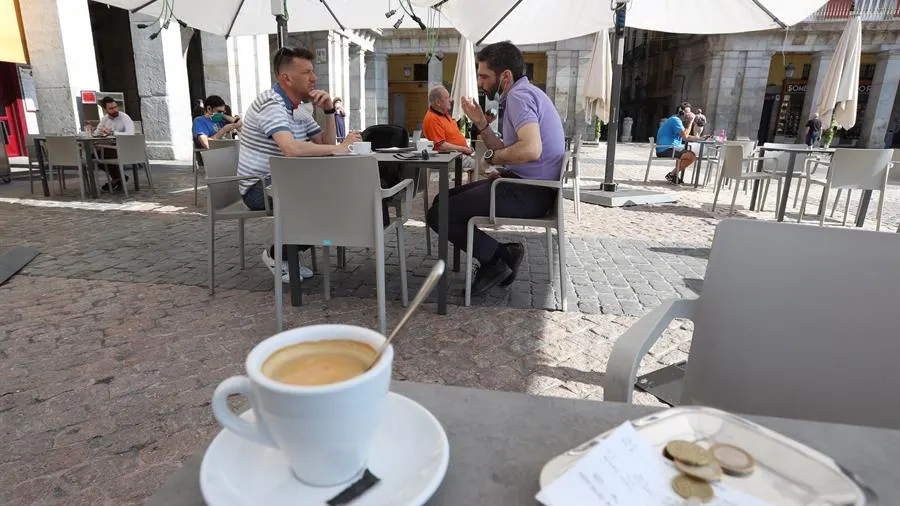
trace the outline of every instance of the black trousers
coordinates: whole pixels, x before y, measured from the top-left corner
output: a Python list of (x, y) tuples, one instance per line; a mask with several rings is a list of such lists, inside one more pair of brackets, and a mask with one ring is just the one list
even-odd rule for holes
[[(491, 180), (484, 179), (451, 189), (448, 194), (449, 198), (448, 235), (449, 241), (464, 250), (466, 246), (468, 220), (475, 216), (489, 216)], [(531, 219), (544, 217), (556, 202), (556, 189), (501, 183), (496, 188), (496, 216)], [(473, 256), (483, 265), (492, 260), (499, 244), (496, 240), (476, 227), (474, 231), (473, 246)], [(438, 231), (438, 207), (439, 197), (435, 197), (432, 205), (427, 214), (427, 223), (433, 230)]]

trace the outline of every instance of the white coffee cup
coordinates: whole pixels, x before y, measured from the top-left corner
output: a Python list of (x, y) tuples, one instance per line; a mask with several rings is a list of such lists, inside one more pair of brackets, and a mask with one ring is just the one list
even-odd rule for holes
[(433, 151), (434, 147), (434, 143), (427, 139), (421, 139), (416, 142), (416, 148), (418, 152), (425, 151)]
[(370, 154), (372, 151), (371, 142), (353, 142), (349, 147), (349, 152), (357, 154)]
[[(215, 417), (224, 427), (253, 442), (281, 450), (286, 455), (295, 477), (309, 485), (327, 487), (349, 482), (359, 476), (366, 467), (371, 440), (382, 414), (390, 385), (393, 347), (389, 346), (377, 364), (363, 374), (341, 382), (318, 386), (298, 386), (281, 383), (262, 374), (262, 366), (266, 359), (280, 349), (300, 342), (341, 339), (363, 342), (377, 350), (384, 341), (384, 336), (370, 329), (346, 325), (314, 325), (281, 332), (259, 343), (250, 352), (245, 363), (247, 376), (233, 376), (220, 383), (213, 395), (212, 406)], [(247, 397), (255, 415), (255, 422), (244, 421), (228, 408), (227, 398), (235, 393)]]

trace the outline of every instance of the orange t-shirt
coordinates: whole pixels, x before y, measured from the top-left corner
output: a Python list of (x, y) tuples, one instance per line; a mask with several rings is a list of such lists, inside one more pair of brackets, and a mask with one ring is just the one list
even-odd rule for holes
[(446, 142), (460, 146), (467, 146), (468, 144), (465, 138), (458, 128), (457, 124), (449, 115), (441, 114), (429, 108), (424, 118), (422, 127), (424, 136), (435, 144), (435, 149), (440, 149), (442, 144)]

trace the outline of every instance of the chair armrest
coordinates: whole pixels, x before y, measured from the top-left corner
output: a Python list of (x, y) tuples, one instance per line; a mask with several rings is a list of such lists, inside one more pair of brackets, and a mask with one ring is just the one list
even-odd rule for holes
[[(207, 186), (231, 182), (237, 182), (246, 180), (249, 181), (255, 181), (261, 183), (265, 192), (265, 182), (263, 177), (259, 176), (241, 176), (236, 176), (218, 177), (206, 178), (206, 182)], [(271, 213), (268, 195), (265, 195), (263, 199), (264, 206), (266, 213)]]
[(491, 223), (495, 222), (496, 216), (496, 211), (495, 207), (496, 199), (496, 187), (501, 183), (506, 183), (551, 188), (558, 189), (562, 189), (562, 183), (558, 181), (525, 179), (509, 178), (500, 177), (492, 181), (491, 185), (490, 198), (489, 216)]
[(604, 388), (604, 401), (624, 402), (631, 403), (636, 376), (642, 359), (674, 318), (693, 318), (697, 299), (677, 299), (666, 301), (641, 318), (619, 337), (612, 350), (605, 375)]
[(392, 187), (387, 189), (378, 189), (376, 195), (383, 199), (395, 196), (401, 191), (405, 189), (405, 197), (403, 200), (404, 206), (398, 206), (398, 213), (402, 208), (402, 214), (408, 217), (410, 213), (412, 202), (414, 198), (414, 179), (406, 178)]

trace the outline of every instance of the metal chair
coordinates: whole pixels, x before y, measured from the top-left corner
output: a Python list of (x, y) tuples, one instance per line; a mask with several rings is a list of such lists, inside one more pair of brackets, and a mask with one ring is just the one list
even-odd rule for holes
[[(842, 226), (846, 225), (850, 201), (850, 192), (855, 189), (864, 190), (879, 190), (876, 221), (876, 230), (880, 230), (881, 221), (885, 192), (890, 169), (893, 164), (892, 159), (893, 153), (892, 149), (855, 149), (839, 148), (834, 153), (831, 162), (820, 161), (816, 162), (829, 168), (825, 182), (810, 179), (805, 190), (798, 220), (798, 224), (804, 218), (810, 185), (823, 185), (822, 201), (827, 202), (829, 192), (832, 188), (847, 190), (847, 199)], [(823, 227), (825, 218), (824, 211), (819, 218), (819, 225)]]
[[(34, 173), (35, 167), (39, 169), (38, 156), (38, 146), (42, 145), (35, 141), (35, 134), (28, 134), (26, 137), (26, 148), (28, 160), (28, 175), (30, 188), (30, 192), (34, 194)], [(45, 151), (44, 153), (44, 159), (47, 159)]]
[[(650, 144), (650, 148), (648, 160), (644, 178), (644, 182), (648, 182), (649, 174), (651, 166), (654, 161), (673, 161), (677, 164), (677, 160), (674, 155), (675, 155), (674, 145), (667, 145), (655, 144), (655, 137), (650, 137), (649, 140)], [(661, 158), (656, 156), (656, 148), (658, 147), (673, 148), (673, 152), (671, 158)]]
[[(272, 157), (270, 163), (275, 221), (275, 263), (281, 265), (282, 244), (321, 244), (325, 251), (324, 286), (326, 300), (330, 298), (328, 255), (330, 246), (360, 247), (373, 248), (375, 252), (379, 328), (382, 333), (386, 333), (385, 260), (386, 256), (385, 233), (395, 228), (397, 234), (402, 302), (408, 304), (404, 227), (413, 194), (413, 179), (406, 179), (388, 189), (381, 189), (377, 159), (373, 156), (353, 157)], [(405, 204), (398, 207), (398, 216), (384, 225), (382, 201), (398, 195), (405, 190)], [(279, 332), (283, 325), (283, 308), (280, 272), (276, 271), (276, 321)]]
[[(209, 252), (208, 253), (208, 272), (209, 294), (214, 294), (215, 265), (215, 225), (217, 221), (238, 220), (238, 238), (240, 253), (240, 270), (245, 268), (245, 250), (244, 231), (245, 219), (262, 218), (271, 215), (268, 199), (264, 199), (265, 210), (260, 211), (250, 210), (245, 206), (239, 190), (239, 181), (264, 181), (261, 177), (237, 176), (238, 150), (236, 146), (228, 146), (221, 149), (210, 150), (204, 154), (204, 159), (206, 172)], [(280, 277), (276, 286), (281, 287)]]
[(122, 186), (125, 197), (128, 198), (128, 192), (127, 185), (124, 180), (125, 174), (125, 165), (133, 165), (133, 174), (135, 178), (135, 188), (138, 189), (138, 166), (143, 166), (152, 194), (154, 189), (149, 161), (146, 151), (145, 139), (143, 135), (134, 135), (116, 134), (116, 157), (111, 159), (103, 159), (103, 164), (109, 164), (118, 165), (123, 179)]
[(73, 167), (77, 168), (80, 183), (81, 200), (85, 200), (85, 194), (86, 176), (85, 165), (80, 146), (77, 140), (74, 136), (47, 136), (45, 142), (45, 147), (47, 155), (48, 171), (49, 177), (52, 179), (53, 169), (56, 168), (60, 191), (60, 196), (65, 188), (64, 177), (64, 167)]
[[(855, 229), (817, 228), (761, 221), (732, 219), (721, 222), (716, 230), (700, 298), (666, 301), (636, 322), (615, 342), (605, 375), (604, 401), (631, 402), (637, 372), (645, 355), (675, 317), (693, 320), (694, 329), (681, 402), (705, 405), (741, 413), (874, 426), (900, 428), (900, 411), (895, 384), (888, 375), (895, 369), (900, 350), (896, 321), (897, 289), (900, 284), (900, 270), (895, 267), (900, 254), (900, 236)], [(773, 259), (773, 248), (782, 253)]]
[[(765, 159), (747, 155), (748, 143), (728, 141), (722, 148), (720, 159), (721, 170), (717, 178), (712, 210), (715, 211), (720, 191), (726, 179), (734, 180), (734, 189), (729, 214), (733, 214), (737, 195), (740, 188), (740, 181), (750, 181), (754, 180), (767, 181), (775, 177), (770, 173), (752, 171), (752, 162)], [(778, 194), (781, 195), (781, 179), (776, 177), (777, 181)], [(760, 210), (764, 209), (761, 201)]]
[(569, 162), (565, 169), (564, 182), (571, 180), (572, 182), (573, 199), (576, 217), (576, 221), (580, 221), (580, 198), (579, 159), (582, 142), (582, 135), (577, 133), (573, 140), (574, 146)]
[[(465, 303), (466, 307), (471, 304), (471, 294), (474, 230), (475, 226), (492, 226), (496, 228), (506, 225), (536, 227), (544, 228), (546, 232), (548, 257), (548, 264), (552, 273), (553, 261), (553, 229), (557, 230), (557, 241), (559, 272), (559, 287), (562, 311), (567, 311), (567, 274), (565, 256), (565, 243), (563, 181), (571, 154), (567, 151), (562, 160), (559, 179), (555, 181), (508, 178), (497, 178), (491, 184), (491, 198), (489, 216), (476, 216), (469, 219), (467, 229)], [(495, 201), (495, 194), (498, 184), (517, 184), (553, 188), (557, 191), (556, 206), (545, 217), (531, 219), (496, 216)]]

